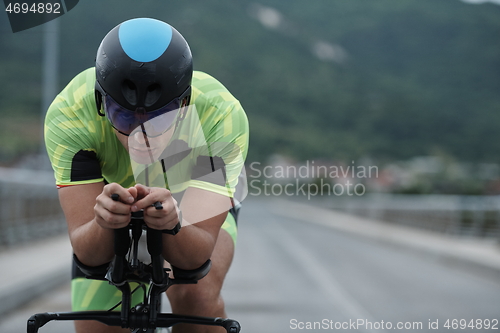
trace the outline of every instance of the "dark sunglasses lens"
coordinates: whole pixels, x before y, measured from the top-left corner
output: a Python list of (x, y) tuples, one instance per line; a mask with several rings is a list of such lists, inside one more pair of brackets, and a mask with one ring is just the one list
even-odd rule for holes
[(112, 126), (123, 134), (130, 135), (135, 129), (141, 129), (141, 124), (144, 124), (143, 129), (148, 136), (157, 136), (163, 134), (174, 122), (180, 106), (180, 100), (176, 99), (160, 109), (142, 114), (123, 108), (109, 96), (105, 96), (105, 113)]
[(113, 127), (119, 131), (125, 134), (130, 134), (140, 123), (136, 117), (135, 112), (126, 109), (117, 104), (111, 97), (107, 96), (105, 98), (105, 112), (108, 119)]
[(178, 113), (179, 109), (168, 111), (155, 116), (152, 114), (149, 120), (143, 124), (145, 132), (149, 136), (157, 136), (162, 134), (170, 128), (174, 122)]

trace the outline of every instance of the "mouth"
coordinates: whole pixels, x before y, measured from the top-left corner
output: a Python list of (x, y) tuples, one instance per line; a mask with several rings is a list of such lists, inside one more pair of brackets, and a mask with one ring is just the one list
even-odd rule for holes
[(158, 150), (157, 148), (137, 147), (129, 147), (129, 154), (136, 157), (143, 158), (156, 158), (156, 154)]
[(136, 147), (132, 146), (129, 146), (129, 150), (138, 151), (142, 151), (146, 152), (149, 151), (153, 151), (157, 149), (155, 148), (153, 148), (144, 146)]

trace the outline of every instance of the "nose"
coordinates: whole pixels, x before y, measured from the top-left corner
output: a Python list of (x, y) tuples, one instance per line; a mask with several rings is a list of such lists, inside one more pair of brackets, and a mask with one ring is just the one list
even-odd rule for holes
[(143, 147), (146, 147), (147, 141), (146, 135), (143, 131), (139, 130), (132, 134), (132, 137), (135, 142), (139, 145)]

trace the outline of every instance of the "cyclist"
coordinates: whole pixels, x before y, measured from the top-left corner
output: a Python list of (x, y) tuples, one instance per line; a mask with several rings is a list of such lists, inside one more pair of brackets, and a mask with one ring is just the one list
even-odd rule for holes
[[(248, 121), (240, 104), (221, 83), (206, 73), (193, 70), (191, 51), (183, 36), (166, 22), (148, 18), (139, 18), (126, 21), (113, 28), (103, 39), (98, 49), (95, 66), (78, 74), (55, 99), (49, 108), (45, 122), (45, 143), (54, 170), (61, 205), (65, 214), (74, 255), (72, 287), (72, 311), (91, 310), (107, 310), (122, 299), (117, 289), (105, 281), (85, 279), (83, 272), (102, 272), (113, 257), (113, 230), (127, 226), (132, 211), (144, 210), (144, 222), (151, 228), (163, 231), (163, 256), (171, 265), (188, 270), (199, 268), (209, 257), (212, 261), (211, 272), (195, 285), (174, 285), (166, 292), (174, 313), (215, 317), (225, 317), (224, 303), (220, 293), (223, 282), (232, 260), (236, 238), (236, 216), (232, 199), (248, 146)], [(132, 130), (148, 122), (160, 137), (171, 130), (184, 110), (194, 105), (208, 146), (218, 141), (231, 145), (231, 149), (220, 149), (208, 157), (214, 173), (214, 161), (223, 172), (225, 183), (210, 181), (210, 172), (201, 172), (205, 176), (184, 183), (176, 192), (170, 186), (158, 187), (136, 184), (128, 151), (138, 148), (133, 144), (149, 140), (142, 130), (137, 136)], [(128, 331), (117, 327), (109, 327), (97, 322), (75, 321), (77, 333), (119, 332)], [(215, 332), (222, 328), (193, 325), (176, 325), (173, 332)], [(189, 154), (189, 165), (196, 171), (200, 160)], [(152, 207), (157, 202), (161, 202), (163, 209)], [(113, 193), (119, 195), (119, 201), (112, 200)], [(234, 151), (243, 158), (234, 159)]]

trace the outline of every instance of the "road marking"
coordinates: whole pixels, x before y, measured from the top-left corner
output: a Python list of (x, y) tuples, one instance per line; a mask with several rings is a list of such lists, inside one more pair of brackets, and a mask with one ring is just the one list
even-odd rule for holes
[[(346, 317), (355, 321), (358, 319), (363, 319), (366, 321), (375, 322), (372, 315), (364, 308), (347, 292), (333, 275), (329, 271), (325, 269), (324, 263), (319, 262), (316, 256), (285, 228), (277, 223), (270, 223), (269, 228), (277, 229), (271, 233), (279, 236), (275, 238), (287, 252), (297, 263), (297, 267), (302, 267), (304, 272), (308, 275), (310, 282), (326, 293), (333, 304), (341, 309)], [(385, 330), (379, 330), (367, 329), (363, 327), (358, 327), (359, 331), (364, 332), (385, 332)]]

